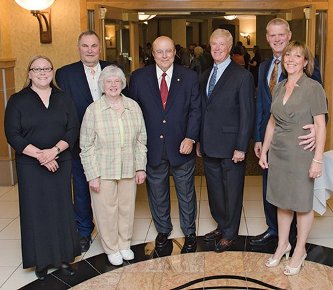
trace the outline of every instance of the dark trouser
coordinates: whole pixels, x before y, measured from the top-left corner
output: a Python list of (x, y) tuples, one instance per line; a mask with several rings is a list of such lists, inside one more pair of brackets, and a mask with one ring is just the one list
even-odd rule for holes
[(90, 238), (92, 232), (94, 228), (90, 194), (88, 182), (86, 180), (86, 176), (85, 176), (83, 167), (81, 163), (80, 159), (73, 159), (72, 162), (73, 189), (74, 191), (74, 206), (75, 218), (77, 225), (80, 237), (86, 237)]
[[(277, 236), (278, 234), (277, 210), (276, 206), (269, 203), (266, 198), (267, 194), (267, 186), (268, 170), (266, 169), (264, 170), (263, 171), (263, 200), (264, 210), (266, 221), (267, 226), (268, 224), (269, 231), (273, 234)], [(296, 214), (295, 214), (291, 225), (290, 232), (290, 238), (293, 239), (296, 237), (297, 230), (296, 227)]]
[(230, 239), (234, 239), (237, 237), (240, 223), (243, 198), (245, 171), (245, 162), (241, 162), (236, 164), (230, 159), (204, 157), (204, 167), (208, 192), (208, 196), (211, 214), (218, 225), (219, 229), (222, 233), (223, 238)]
[(159, 166), (154, 167), (147, 165), (147, 187), (149, 204), (156, 230), (160, 233), (170, 233), (172, 230), (172, 226), (170, 214), (170, 196), (169, 173), (169, 169), (171, 169), (176, 189), (179, 206), (180, 226), (185, 236), (196, 232), (195, 222), (196, 216), (196, 196), (194, 183), (195, 163), (195, 159), (192, 159), (184, 164), (176, 167), (171, 166), (167, 160), (163, 160)]

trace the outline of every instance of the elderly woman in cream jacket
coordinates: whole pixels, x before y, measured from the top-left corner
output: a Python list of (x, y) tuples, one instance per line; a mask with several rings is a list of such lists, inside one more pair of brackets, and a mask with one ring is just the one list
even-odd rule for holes
[(130, 247), (133, 230), (136, 190), (137, 184), (142, 184), (146, 177), (146, 131), (144, 121), (140, 107), (135, 101), (121, 94), (122, 89), (126, 86), (126, 80), (123, 71), (116, 66), (111, 65), (102, 70), (99, 80), (99, 87), (102, 92), (102, 97), (90, 105), (87, 109), (82, 122), (80, 136), (81, 158), (87, 180), (89, 183), (93, 213), (104, 251), (112, 265), (122, 265), (124, 260), (134, 260), (134, 254)]

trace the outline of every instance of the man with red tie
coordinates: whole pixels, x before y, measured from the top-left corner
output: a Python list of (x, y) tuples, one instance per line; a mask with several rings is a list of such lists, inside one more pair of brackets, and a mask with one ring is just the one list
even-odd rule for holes
[(199, 85), (196, 73), (179, 65), (173, 64), (176, 52), (173, 40), (165, 36), (160, 36), (153, 42), (152, 53), (156, 63), (137, 70), (132, 75), (130, 81), (130, 95), (141, 107), (145, 121), (147, 132), (148, 161), (147, 166), (147, 189), (150, 208), (155, 226), (158, 233), (155, 242), (156, 248), (162, 248), (167, 245), (168, 237), (172, 230), (172, 226), (170, 214), (170, 197), (169, 172), (173, 174), (179, 205), (180, 225), (185, 237), (183, 252), (194, 252), (196, 248), (196, 196), (194, 184), (195, 162), (195, 155), (194, 144), (198, 141), (201, 116), (201, 103), (199, 95)]

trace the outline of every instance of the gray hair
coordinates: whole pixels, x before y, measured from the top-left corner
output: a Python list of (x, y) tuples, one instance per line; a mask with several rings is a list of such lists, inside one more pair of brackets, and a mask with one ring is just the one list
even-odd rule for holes
[(274, 25), (281, 25), (285, 26), (287, 32), (290, 32), (290, 28), (289, 23), (285, 20), (281, 18), (273, 18), (275, 19), (270, 20), (266, 26), (266, 33), (268, 33), (269, 26)]
[(226, 39), (227, 45), (231, 48), (233, 45), (233, 38), (231, 34), (228, 30), (219, 28), (219, 29), (214, 30), (210, 37), (210, 42), (213, 38), (218, 37), (224, 37)]
[(117, 77), (121, 80), (122, 84), (122, 88), (123, 90), (126, 86), (126, 78), (122, 69), (117, 66), (113, 65), (111, 65), (104, 68), (101, 73), (98, 81), (98, 85), (103, 94), (104, 92), (104, 82), (107, 78), (112, 77)]

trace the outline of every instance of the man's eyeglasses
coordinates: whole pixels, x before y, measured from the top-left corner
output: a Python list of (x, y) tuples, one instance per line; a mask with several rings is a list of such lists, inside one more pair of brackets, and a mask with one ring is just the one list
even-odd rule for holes
[(33, 71), (34, 73), (49, 72), (50, 72), (54, 69), (51, 67), (47, 67), (45, 68), (30, 68), (30, 71)]

